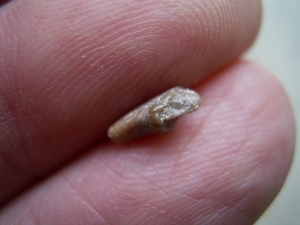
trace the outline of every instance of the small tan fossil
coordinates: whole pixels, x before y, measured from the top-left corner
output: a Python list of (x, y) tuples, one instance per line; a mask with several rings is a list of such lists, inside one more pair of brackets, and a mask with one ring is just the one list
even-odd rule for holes
[(117, 121), (108, 129), (108, 136), (115, 142), (120, 143), (125, 142), (153, 133), (161, 133), (171, 131), (175, 125), (176, 120), (182, 115), (193, 112), (199, 108), (201, 104), (201, 98), (196, 92), (186, 88), (179, 87), (175, 87), (152, 99), (133, 110)]

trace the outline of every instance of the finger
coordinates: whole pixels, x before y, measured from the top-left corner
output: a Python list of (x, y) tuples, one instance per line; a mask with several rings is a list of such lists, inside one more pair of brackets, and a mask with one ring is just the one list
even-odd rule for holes
[(12, 0), (0, 0), (0, 7), (4, 6), (5, 4), (11, 1)]
[(154, 1), (141, 1), (128, 3), (123, 1), (82, 1), (29, 1), (24, 0), (11, 3), (0, 9), (1, 19), (1, 75), (0, 79), (2, 124), (1, 129), (1, 177), (2, 182), (0, 200), (7, 198), (36, 179), (60, 165), (88, 146), (106, 136), (106, 129), (113, 121), (132, 108), (142, 102), (174, 85), (188, 86), (194, 84), (207, 75), (223, 66), (237, 57), (251, 44), (257, 32), (260, 20), (260, 1), (219, 1), (213, 4), (209, 1), (174, 1), (170, 2)]
[(208, 80), (196, 89), (202, 95), (203, 103), (201, 110), (180, 119), (177, 128), (171, 133), (151, 136), (125, 146), (117, 146), (109, 143), (98, 147), (93, 151), (57, 174), (4, 209), (0, 221), (4, 221), (8, 224), (30, 223), (34, 220), (37, 225), (41, 221), (45, 224), (182, 224), (252, 224), (266, 208), (278, 192), (284, 181), (291, 163), (295, 138), (295, 129), (291, 109), (285, 94), (273, 77), (255, 65), (247, 63), (238, 63)]

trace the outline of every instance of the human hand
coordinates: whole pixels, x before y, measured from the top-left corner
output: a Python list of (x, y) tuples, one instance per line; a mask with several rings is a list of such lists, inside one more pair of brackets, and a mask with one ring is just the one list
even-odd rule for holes
[[(252, 224), (268, 206), (279, 191), (286, 177), (293, 155), (295, 132), (293, 117), (286, 95), (276, 80), (265, 70), (250, 62), (243, 62), (237, 58), (252, 44), (257, 33), (261, 15), (260, 2), (251, 0), (211, 1), (206, 0), (190, 1), (146, 1), (66, 0), (54, 1), (21, 0), (8, 2), (0, 8), (0, 70), (0, 200), (2, 207), (0, 214), (0, 224), (244, 224)], [(176, 85), (193, 87), (201, 96), (203, 103), (199, 110), (180, 119), (174, 131), (166, 134), (153, 135), (122, 145), (116, 145), (106, 138), (107, 127), (135, 106)]]

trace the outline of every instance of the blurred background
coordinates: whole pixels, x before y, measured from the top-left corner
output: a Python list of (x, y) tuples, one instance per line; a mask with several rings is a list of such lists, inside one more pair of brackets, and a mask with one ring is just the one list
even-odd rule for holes
[[(259, 36), (252, 48), (246, 54), (246, 58), (258, 62), (275, 74), (284, 87), (291, 101), (295, 117), (298, 130), (300, 126), (300, 0), (263, 0), (263, 20)], [(300, 225), (300, 156), (299, 152), (300, 148), (300, 144), (296, 142), (296, 148), (295, 157), (289, 175), (283, 188), (272, 204), (255, 225)], [(300, 136), (300, 132), (297, 133), (297, 142), (299, 142)]]

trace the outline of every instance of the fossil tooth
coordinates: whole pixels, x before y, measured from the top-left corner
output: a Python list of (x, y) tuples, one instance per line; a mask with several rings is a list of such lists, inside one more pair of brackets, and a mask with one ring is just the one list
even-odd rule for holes
[(113, 142), (121, 143), (133, 140), (151, 133), (161, 133), (171, 131), (175, 125), (176, 120), (182, 115), (193, 112), (199, 108), (201, 104), (201, 98), (195, 91), (185, 88), (179, 87), (175, 87), (157, 96), (133, 110), (117, 121), (109, 128), (108, 135)]

